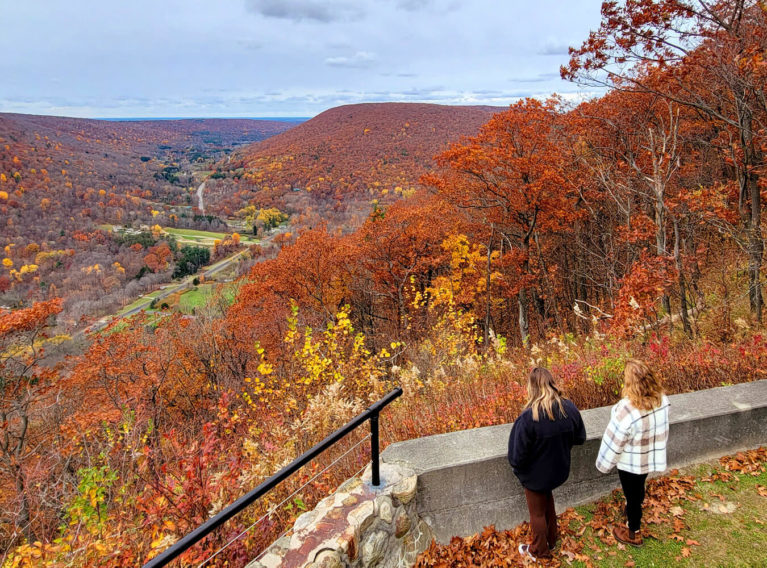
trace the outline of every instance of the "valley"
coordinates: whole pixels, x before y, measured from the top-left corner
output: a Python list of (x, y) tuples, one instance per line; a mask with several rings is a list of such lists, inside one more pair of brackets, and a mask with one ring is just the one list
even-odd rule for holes
[(75, 332), (141, 295), (171, 281), (177, 255), (183, 247), (204, 246), (216, 256), (234, 254), (234, 249), (259, 243), (244, 235), (242, 243), (232, 244), (231, 237), (244, 224), (232, 229), (226, 221), (195, 208), (202, 200), (193, 193), (216, 171), (212, 169), (237, 147), (292, 128), (293, 123), (243, 120), (104, 121), (0, 114), (0, 164), (3, 170), (0, 206), (5, 221), (0, 224), (4, 269), (0, 276), (0, 306), (16, 308), (57, 294), (66, 300), (60, 324), (67, 332)]

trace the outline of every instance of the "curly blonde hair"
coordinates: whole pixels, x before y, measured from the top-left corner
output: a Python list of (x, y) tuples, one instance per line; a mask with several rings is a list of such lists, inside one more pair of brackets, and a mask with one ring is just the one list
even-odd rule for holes
[(630, 401), (637, 409), (644, 410), (651, 410), (661, 405), (664, 390), (660, 378), (642, 360), (632, 359), (626, 362), (624, 373), (624, 383), (621, 395)]
[(527, 386), (528, 394), (528, 401), (524, 408), (531, 408), (532, 412), (533, 421), (538, 422), (540, 415), (543, 411), (551, 421), (555, 420), (553, 409), (556, 403), (562, 416), (566, 416), (559, 391), (554, 384), (554, 379), (551, 373), (547, 369), (540, 367), (536, 367), (530, 373)]

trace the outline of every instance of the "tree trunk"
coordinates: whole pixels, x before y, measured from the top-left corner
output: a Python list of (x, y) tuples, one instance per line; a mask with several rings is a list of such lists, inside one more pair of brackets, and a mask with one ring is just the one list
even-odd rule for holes
[(764, 246), (761, 230), (761, 196), (757, 177), (753, 172), (747, 171), (745, 177), (749, 187), (751, 198), (751, 208), (749, 238), (749, 293), (751, 310), (756, 319), (757, 323), (761, 323), (762, 319), (763, 298), (761, 288), (761, 268)]
[(518, 294), (519, 320), (519, 327), (521, 340), (523, 345), (526, 345), (528, 340), (529, 334), (528, 302), (526, 290), (523, 287)]
[[(665, 188), (662, 181), (659, 178), (660, 174), (656, 170), (654, 185), (655, 198), (654, 208), (655, 212), (656, 234), (656, 255), (664, 259), (667, 255), (667, 243), (665, 226), (666, 220), (664, 198)], [(670, 298), (667, 293), (662, 296), (662, 306), (663, 310), (669, 317), (669, 321), (670, 331), (673, 331), (673, 318), (671, 318), (671, 311)]]
[[(529, 304), (527, 291), (525, 287), (521, 287), (518, 295), (519, 317), (519, 323), (520, 335), (523, 345), (527, 345), (529, 337)], [(522, 265), (522, 274), (523, 278), (530, 274), (529, 251), (529, 240), (532, 235), (532, 228), (524, 239), (522, 247), (525, 255)]]
[(20, 510), (17, 519), (17, 525), (20, 527), (27, 542), (35, 542), (37, 539), (32, 529), (30, 521), (31, 517), (30, 512), (30, 507), (23, 472), (20, 465), (13, 466), (14, 472), (16, 491), (20, 499)]
[(680, 237), (677, 219), (674, 219), (673, 225), (674, 231), (674, 255), (676, 267), (678, 272), (679, 290), (680, 290), (681, 316), (684, 331), (690, 339), (693, 335), (689, 318), (686, 291), (686, 287), (683, 267), (681, 259), (680, 242)]
[[(576, 302), (586, 315), (588, 316), (590, 312), (590, 307), (588, 304), (588, 291), (586, 279), (586, 265), (584, 256), (581, 252), (587, 248), (583, 244), (583, 229), (581, 220), (577, 218), (575, 224), (575, 270), (574, 297)], [(587, 317), (580, 320), (586, 334), (590, 333), (590, 321)], [(577, 331), (577, 322), (575, 328)]]
[(488, 349), (489, 343), (490, 324), (491, 306), (491, 273), (492, 247), (494, 231), (491, 226), (491, 233), (490, 240), (487, 246), (486, 280), (486, 301), (485, 310), (484, 333), (484, 350)]
[[(741, 212), (746, 219), (748, 233), (749, 279), (749, 297), (751, 311), (758, 323), (762, 322), (763, 300), (761, 289), (761, 268), (764, 246), (761, 230), (761, 197), (758, 176), (755, 170), (761, 163), (761, 157), (755, 147), (753, 137), (753, 119), (752, 112), (744, 100), (737, 100), (740, 125), (741, 142), (743, 150), (743, 171), (740, 177), (740, 192)], [(746, 211), (744, 205), (745, 198), (750, 198), (750, 211)]]
[(546, 293), (548, 298), (550, 298), (552, 303), (556, 322), (560, 333), (564, 333), (564, 330), (558, 305), (557, 298), (549, 277), (547, 264), (543, 256), (538, 237), (537, 231), (534, 235), (534, 239), (540, 264), (542, 269), (546, 286)]

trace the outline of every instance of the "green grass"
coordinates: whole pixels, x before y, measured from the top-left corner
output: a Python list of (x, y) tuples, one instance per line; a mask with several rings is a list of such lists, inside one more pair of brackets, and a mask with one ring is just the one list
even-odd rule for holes
[(163, 230), (170, 234), (180, 236), (191, 238), (199, 238), (222, 239), (226, 237), (227, 233), (212, 232), (189, 229), (183, 229), (168, 227), (164, 227)]
[[(188, 314), (192, 314), (197, 310), (205, 306), (215, 295), (219, 289), (219, 285), (215, 284), (202, 284), (182, 294), (179, 298), (177, 308), (181, 313)], [(220, 292), (228, 306), (233, 303), (236, 293), (234, 285), (222, 285)]]
[[(586, 527), (581, 537), (587, 544), (582, 552), (590, 557), (594, 566), (615, 567), (633, 566), (640, 567), (654, 567), (677, 566), (684, 568), (703, 567), (767, 567), (767, 499), (757, 492), (757, 485), (767, 486), (767, 471), (757, 476), (735, 474), (731, 481), (701, 481), (716, 469), (710, 464), (704, 464), (687, 472), (697, 477), (695, 485), (687, 494), (694, 500), (682, 499), (677, 503), (676, 515), (656, 524), (644, 524), (643, 531), (650, 536), (640, 548), (605, 543), (591, 527)], [(623, 504), (622, 493), (618, 492), (598, 502), (610, 505), (616, 512), (614, 522), (623, 522), (621, 511)], [(598, 503), (575, 509), (580, 514), (591, 519), (598, 507)], [(577, 534), (583, 527), (583, 521), (572, 521), (570, 526)], [(675, 518), (683, 524), (682, 530), (674, 532), (672, 523)], [(575, 561), (572, 566), (587, 567), (586, 563)]]
[[(213, 247), (215, 240), (222, 240), (229, 236), (229, 233), (212, 232), (189, 229), (182, 229), (166, 227), (162, 229), (169, 234), (177, 237), (178, 242), (182, 244), (187, 243)], [(245, 245), (258, 244), (260, 241), (248, 235), (241, 234), (241, 243)]]
[[(229, 233), (215, 232), (190, 229), (184, 229), (169, 227), (162, 228), (166, 233), (175, 237), (177, 242), (181, 245), (192, 245), (209, 247), (213, 247), (216, 240), (223, 240), (231, 235)], [(249, 230), (245, 232), (245, 226), (240, 233), (240, 240), (243, 245), (247, 246), (260, 243), (260, 239), (254, 237)], [(122, 232), (124, 228), (109, 224), (100, 224), (97, 228), (110, 232), (116, 229), (118, 232)]]
[(179, 299), (177, 308), (181, 313), (188, 314), (193, 314), (196, 310), (205, 306), (213, 295), (214, 291), (214, 285), (210, 284), (204, 284), (206, 285), (201, 285), (182, 294)]

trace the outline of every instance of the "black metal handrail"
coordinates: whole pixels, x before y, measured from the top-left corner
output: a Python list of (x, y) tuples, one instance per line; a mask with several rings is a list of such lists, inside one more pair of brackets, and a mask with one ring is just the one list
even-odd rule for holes
[(309, 450), (223, 510), (186, 535), (160, 554), (147, 562), (142, 568), (159, 568), (165, 566), (214, 530), (233, 517), (328, 448), (369, 419), (371, 431), (371, 446), (372, 486), (380, 486), (379, 439), (379, 414), (382, 409), (402, 394), (402, 389), (397, 387), (345, 425), (335, 431)]

